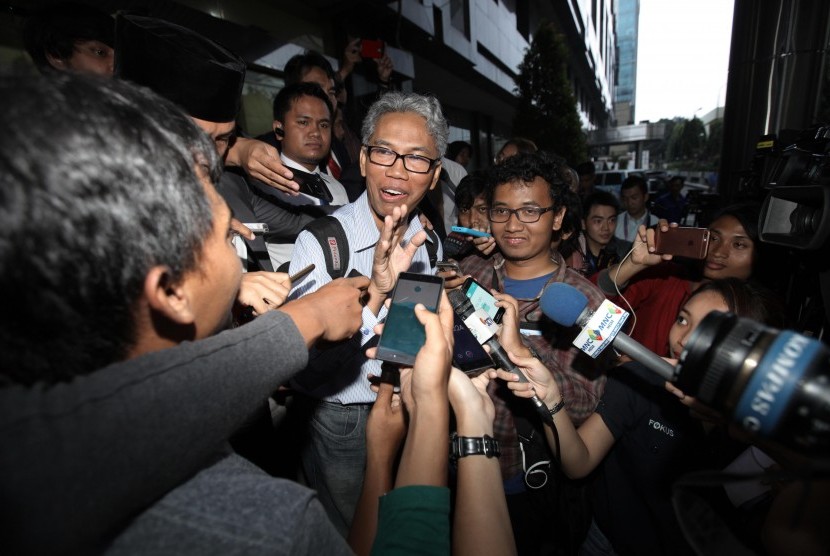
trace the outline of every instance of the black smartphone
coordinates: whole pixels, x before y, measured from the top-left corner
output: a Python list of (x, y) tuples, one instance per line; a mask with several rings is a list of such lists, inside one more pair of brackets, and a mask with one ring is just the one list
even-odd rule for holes
[(485, 369), (493, 367), (493, 362), (486, 350), (480, 345), (472, 333), (457, 314), (454, 315), (454, 344), (453, 365), (467, 374), (474, 376), (478, 374)]
[(436, 267), (437, 271), (441, 272), (448, 271), (453, 271), (457, 273), (461, 271), (460, 270), (457, 262), (453, 261), (436, 261)]
[(300, 187), (299, 192), (327, 201), (325, 202), (331, 202), (333, 198), (324, 180), (319, 175), (306, 172), (292, 168), (290, 168), (293, 175), (292, 180), (296, 182)]
[(418, 352), (426, 340), (424, 327), (418, 320), (414, 312), (415, 305), (420, 302), (431, 311), (436, 312), (443, 288), (444, 279), (438, 276), (401, 272), (398, 278), (376, 354), (377, 359), (403, 365), (413, 365)]
[(497, 299), (483, 286), (471, 277), (468, 277), (462, 286), (462, 290), (470, 300), (475, 309), (480, 310), (484, 310), (496, 323), (500, 323), (505, 309), (501, 307), (496, 306)]
[(667, 254), (694, 259), (705, 259), (708, 251), (710, 233), (708, 229), (704, 228), (684, 227), (670, 227), (667, 232), (662, 232), (658, 226), (655, 232), (655, 252), (661, 254)]
[(464, 255), (473, 250), (474, 244), (470, 241), (468, 241), (468, 237), (456, 232), (450, 232), (443, 242), (444, 252), (445, 257), (450, 258), (459, 258)]

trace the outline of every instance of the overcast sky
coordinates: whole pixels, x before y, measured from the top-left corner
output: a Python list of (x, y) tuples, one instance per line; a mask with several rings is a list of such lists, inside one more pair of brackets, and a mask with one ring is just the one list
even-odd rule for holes
[(635, 116), (637, 122), (644, 120), (656, 121), (662, 118), (702, 116), (724, 102), (725, 97), (732, 22), (733, 0), (640, 0), (638, 59)]

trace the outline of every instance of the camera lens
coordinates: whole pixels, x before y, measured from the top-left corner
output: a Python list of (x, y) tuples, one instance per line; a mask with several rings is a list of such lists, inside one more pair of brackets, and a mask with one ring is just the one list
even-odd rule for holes
[(780, 331), (731, 314), (713, 312), (706, 317), (692, 335), (681, 356), (678, 368), (678, 387), (694, 396), (702, 403), (726, 414), (747, 431), (772, 440), (805, 455), (820, 455), (827, 458), (830, 442), (830, 352), (823, 343), (791, 331)]

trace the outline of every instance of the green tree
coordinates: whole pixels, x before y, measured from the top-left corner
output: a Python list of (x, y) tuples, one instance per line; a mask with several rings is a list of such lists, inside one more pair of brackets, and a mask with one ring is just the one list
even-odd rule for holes
[(723, 145), (723, 118), (717, 118), (711, 122), (704, 150), (704, 154), (705, 160), (711, 168), (718, 168), (720, 165), (720, 161)]
[(699, 161), (702, 156), (706, 141), (706, 135), (705, 128), (701, 120), (694, 116), (684, 124), (681, 137), (680, 152), (680, 158), (691, 161)]
[(572, 87), (567, 75), (567, 62), (569, 54), (563, 38), (551, 24), (545, 23), (538, 28), (519, 68), (519, 74), (516, 79), (519, 104), (513, 127), (514, 135), (532, 139), (540, 149), (551, 152), (563, 157), (573, 166), (587, 159), (587, 144), (578, 113)]

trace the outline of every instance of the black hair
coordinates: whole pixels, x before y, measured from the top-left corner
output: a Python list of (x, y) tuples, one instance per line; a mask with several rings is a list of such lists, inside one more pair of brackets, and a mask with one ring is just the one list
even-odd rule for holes
[(114, 38), (114, 19), (104, 11), (84, 4), (72, 2), (61, 2), (44, 8), (29, 17), (24, 25), (23, 36), (24, 46), (37, 68), (42, 72), (54, 70), (48, 60), (47, 55), (64, 60), (71, 57), (76, 43), (85, 40), (97, 40), (113, 47), (115, 43)]
[(295, 55), (287, 62), (284, 68), (284, 80), (286, 85), (289, 85), (301, 82), (306, 73), (310, 70), (316, 67), (322, 69), (330, 79), (335, 79), (335, 73), (329, 61), (321, 54), (315, 51), (307, 51), (302, 54)]
[(711, 292), (720, 296), (724, 301), (730, 312), (742, 317), (746, 317), (768, 326), (783, 328), (788, 325), (785, 307), (778, 295), (768, 288), (751, 281), (745, 281), (735, 278), (725, 278), (706, 282), (700, 285), (689, 298), (689, 300), (702, 293)]
[(472, 155), (472, 145), (465, 141), (453, 141), (448, 145), (445, 157), (451, 160), (455, 161), (456, 156), (461, 153), (465, 149), (469, 149)]
[(215, 182), (221, 174), (221, 162), (212, 141), (193, 121), (171, 102), (146, 89), (118, 80), (55, 73), (44, 76), (0, 76), (0, 123), (4, 131), (0, 151), (0, 304), (0, 380), (28, 384), (38, 381), (54, 382), (89, 372), (125, 358), (135, 341), (135, 305), (142, 295), (146, 275), (154, 265), (167, 266), (174, 284), (195, 269), (213, 225), (211, 207), (196, 169)]
[(637, 175), (629, 175), (623, 182), (621, 186), (621, 191), (633, 188), (638, 187), (645, 196), (648, 192), (647, 183), (645, 179), (641, 176)]
[(538, 151), (537, 145), (530, 139), (522, 137), (515, 137), (507, 140), (499, 150), (499, 153), (503, 152), (507, 146), (515, 146), (518, 154), (532, 154)]
[(285, 116), (291, 109), (295, 102), (300, 98), (306, 96), (317, 98), (324, 102), (329, 112), (330, 117), (333, 121), (333, 108), (328, 96), (317, 83), (303, 82), (299, 82), (284, 86), (275, 97), (273, 103), (273, 119), (284, 122)]
[(579, 242), (579, 232), (582, 228), (582, 220), (583, 218), (582, 205), (579, 195), (567, 187), (563, 193), (563, 204), (566, 210), (561, 227), (558, 233), (562, 236), (568, 235), (568, 237), (562, 240), (557, 249), (563, 257), (568, 258), (576, 251), (580, 249)]
[(760, 241), (758, 223), (760, 212), (760, 205), (755, 202), (747, 202), (743, 203), (737, 203), (723, 208), (715, 214), (711, 221), (712, 224), (718, 219), (725, 216), (732, 216), (739, 222), (746, 232), (748, 237), (752, 240), (756, 248), (759, 246)]
[(457, 186), (454, 199), (456, 207), (459, 211), (471, 209), (474, 203), (476, 198), (485, 193), (487, 186), (487, 176), (485, 171), (479, 170), (470, 173), (462, 179)]
[(615, 195), (606, 191), (595, 191), (586, 198), (583, 203), (582, 206), (584, 217), (588, 216), (592, 207), (596, 205), (613, 207), (616, 213), (618, 213), (620, 209), (619, 203)]
[(596, 172), (596, 168), (593, 162), (589, 161), (580, 163), (575, 169), (578, 175), (581, 176), (594, 175)]
[(502, 162), (491, 167), (488, 171), (488, 186), (486, 190), (486, 195), (488, 206), (492, 206), (495, 188), (500, 185), (508, 183), (529, 183), (539, 176), (549, 184), (549, 190), (554, 214), (563, 206), (563, 193), (567, 188), (568, 179), (565, 167), (543, 152), (529, 154), (521, 153), (507, 158)]

